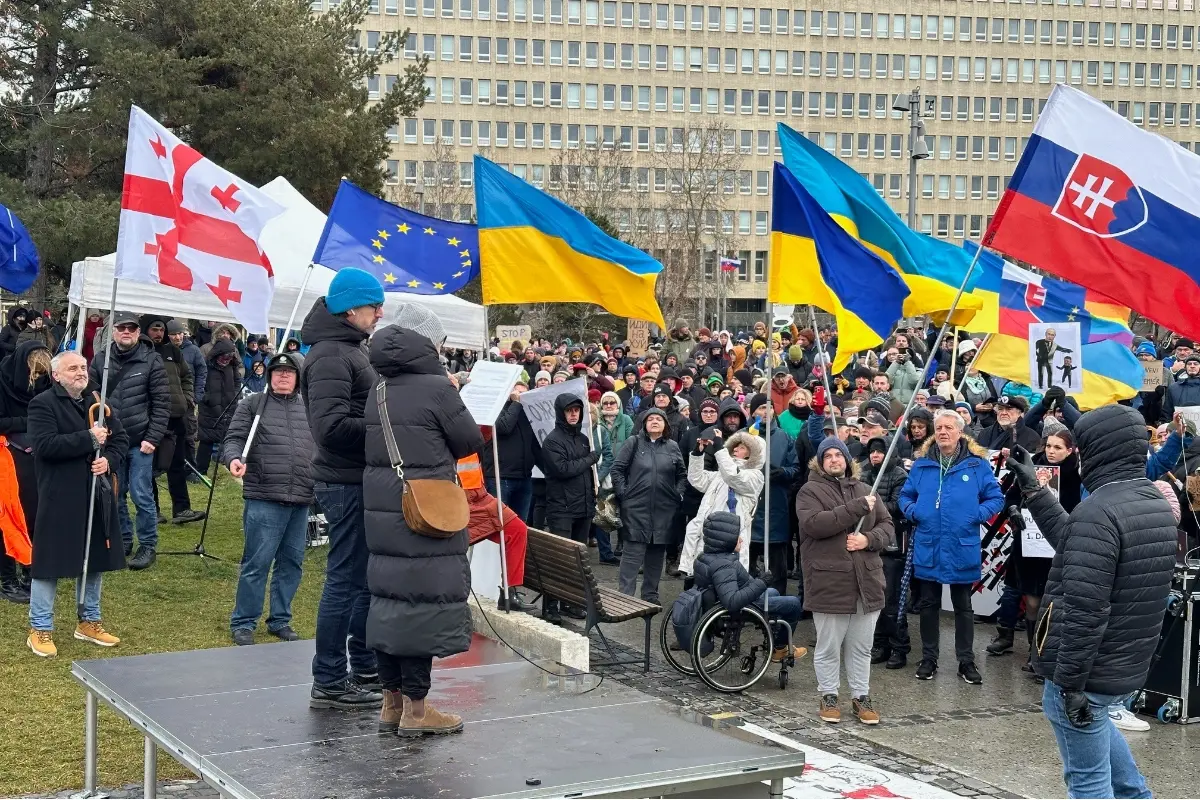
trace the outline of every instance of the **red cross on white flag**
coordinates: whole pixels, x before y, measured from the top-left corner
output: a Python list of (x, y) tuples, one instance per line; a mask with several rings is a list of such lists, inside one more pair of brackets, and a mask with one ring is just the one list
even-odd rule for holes
[(258, 241), (266, 222), (286, 210), (253, 185), (224, 170), (178, 139), (141, 109), (133, 105), (130, 118), (115, 273), (116, 277), (146, 283), (158, 283), (187, 291), (204, 285), (250, 332), (266, 332), (274, 288), (273, 270)]

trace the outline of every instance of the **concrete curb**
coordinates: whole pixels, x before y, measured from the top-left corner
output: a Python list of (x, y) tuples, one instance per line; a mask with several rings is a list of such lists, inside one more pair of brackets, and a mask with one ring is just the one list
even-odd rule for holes
[(507, 614), (495, 608), (493, 603), (482, 609), (473, 595), (468, 601), (471, 610), (474, 632), (489, 638), (496, 638), (497, 634), (509, 645), (530, 658), (549, 660), (583, 672), (590, 671), (590, 648), (588, 639), (573, 631), (547, 622), (529, 614), (515, 612)]

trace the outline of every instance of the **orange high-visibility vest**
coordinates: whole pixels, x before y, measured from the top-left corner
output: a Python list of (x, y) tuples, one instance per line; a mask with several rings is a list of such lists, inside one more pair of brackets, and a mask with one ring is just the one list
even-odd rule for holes
[(478, 489), (484, 488), (484, 479), (480, 460), (477, 455), (473, 454), (458, 460), (456, 467), (458, 480), (463, 490)]

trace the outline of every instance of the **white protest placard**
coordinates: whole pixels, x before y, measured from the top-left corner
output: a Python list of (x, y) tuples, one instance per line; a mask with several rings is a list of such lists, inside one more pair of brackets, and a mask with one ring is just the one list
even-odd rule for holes
[(795, 307), (793, 304), (772, 304), (772, 324), (773, 328), (782, 328), (790, 325), (794, 323)]
[[(582, 430), (586, 432), (591, 429), (589, 404), (587, 398), (587, 381), (581, 377), (526, 392), (520, 396), (520, 403), (540, 445), (556, 425), (555, 399), (561, 395), (568, 394), (579, 398), (583, 403)], [(539, 478), (545, 477), (535, 466), (532, 477)]]
[(460, 396), (477, 425), (493, 426), (509, 397), (516, 381), (520, 376), (522, 369), (521, 365), (482, 361), (475, 363), (470, 373), (470, 382), (460, 391)]
[(1186, 421), (1191, 421), (1196, 425), (1198, 430), (1200, 430), (1200, 406), (1185, 406), (1183, 407), (1178, 407), (1174, 410)]
[(509, 349), (512, 344), (515, 340), (519, 340), (527, 345), (532, 336), (532, 328), (528, 325), (498, 325), (495, 330), (495, 335), (498, 340), (500, 349), (504, 350)]
[(1026, 509), (1022, 509), (1021, 513), (1024, 520), (1025, 526), (1022, 532), (1022, 555), (1027, 558), (1053, 558), (1055, 554), (1053, 547), (1047, 542), (1034, 521), (1030, 512)]

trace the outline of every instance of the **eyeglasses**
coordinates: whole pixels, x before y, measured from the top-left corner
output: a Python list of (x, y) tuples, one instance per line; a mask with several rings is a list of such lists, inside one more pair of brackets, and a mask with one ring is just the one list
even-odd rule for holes
[(139, 330), (139, 325), (132, 323), (123, 323), (115, 326), (116, 330), (124, 332), (131, 332)]
[(616, 406), (617, 404), (616, 402), (612, 401), (605, 401), (600, 405), (605, 406)]

